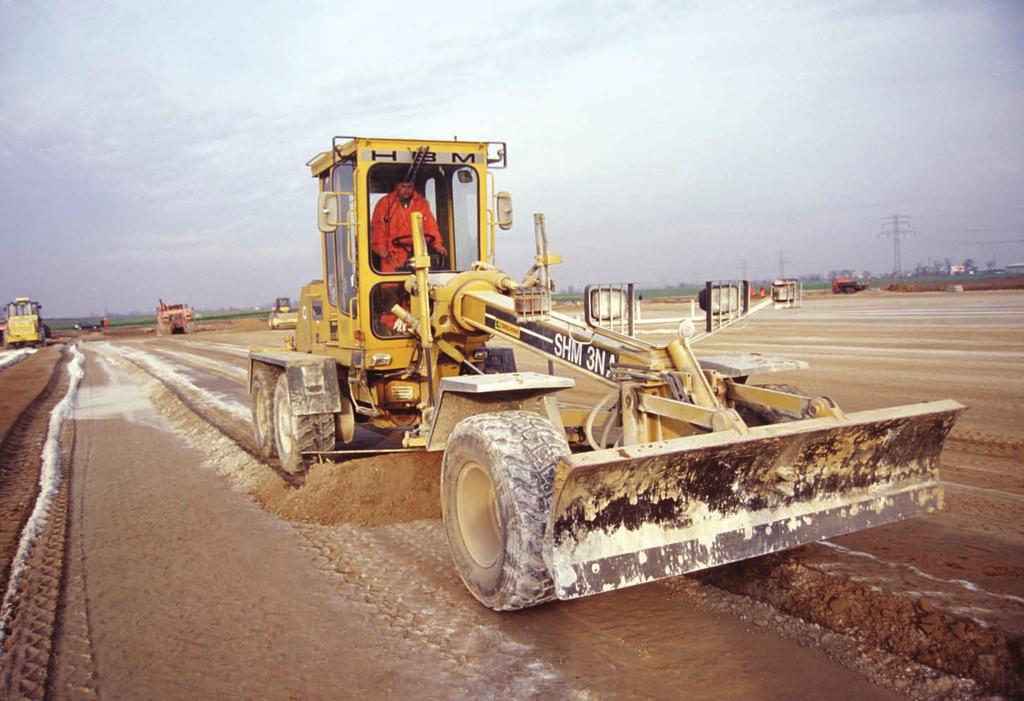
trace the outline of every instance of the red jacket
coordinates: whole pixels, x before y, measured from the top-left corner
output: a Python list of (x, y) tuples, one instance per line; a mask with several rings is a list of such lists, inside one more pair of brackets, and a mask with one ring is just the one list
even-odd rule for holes
[(423, 215), (422, 223), (424, 236), (429, 246), (442, 253), (446, 253), (438, 227), (427, 200), (415, 192), (405, 207), (398, 199), (397, 193), (393, 192), (380, 199), (374, 209), (371, 224), (371, 248), (381, 258), (381, 272), (392, 272), (401, 268), (411, 255), (411, 214), (416, 211)]

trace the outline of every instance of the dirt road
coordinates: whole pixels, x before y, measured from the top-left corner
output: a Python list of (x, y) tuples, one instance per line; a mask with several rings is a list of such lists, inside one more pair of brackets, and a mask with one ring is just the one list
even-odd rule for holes
[[(771, 380), (829, 394), (848, 411), (949, 397), (971, 405), (948, 442), (941, 473), (948, 486), (946, 512), (706, 573), (509, 615), (482, 610), (463, 588), (448, 558), (437, 502), (438, 458), (394, 456), (317, 466), (301, 483), (261, 463), (252, 455), (244, 356), (250, 343), (279, 343), (286, 333), (229, 330), (186, 337), (123, 339), (82, 343), (85, 372), (72, 421), (64, 423), (58, 497), (22, 575), (8, 586), (13, 603), (4, 622), (0, 697), (51, 698), (557, 698), (968, 698), (1019, 693), (1024, 609), (1023, 426), (1014, 414), (1023, 401), (1024, 294), (976, 293), (958, 295), (871, 295), (813, 300), (800, 312), (772, 313), (699, 345), (701, 353), (761, 348), (811, 362), (811, 370)], [(8, 564), (37, 494), (49, 411), (69, 390), (69, 351), (49, 348), (1, 367), (0, 494)]]

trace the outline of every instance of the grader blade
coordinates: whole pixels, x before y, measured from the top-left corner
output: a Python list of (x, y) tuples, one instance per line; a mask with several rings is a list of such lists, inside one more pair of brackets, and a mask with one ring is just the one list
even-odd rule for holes
[(963, 406), (950, 400), (849, 414), (843, 419), (825, 418), (756, 427), (744, 436), (728, 431), (579, 455), (557, 477), (547, 536), (549, 565), (558, 598), (571, 599), (704, 569), (903, 519), (940, 508), (943, 496), (937, 473), (942, 444)]

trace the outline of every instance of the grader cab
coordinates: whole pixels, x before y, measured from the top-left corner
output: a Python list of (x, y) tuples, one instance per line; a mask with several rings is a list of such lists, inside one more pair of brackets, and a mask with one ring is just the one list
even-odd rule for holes
[[(801, 365), (752, 353), (697, 360), (692, 344), (766, 307), (789, 308), (800, 305), (799, 284), (781, 279), (759, 303), (744, 282), (709, 283), (700, 297), (704, 328), (680, 322), (680, 335), (665, 344), (650, 343), (636, 336), (632, 286), (597, 286), (587, 290), (583, 320), (553, 310), (551, 269), (561, 258), (549, 251), (543, 215), (535, 215), (536, 264), (519, 280), (493, 265), (497, 230), (512, 227), (511, 197), (495, 190), (492, 171), (507, 164), (504, 143), (335, 137), (330, 149), (307, 162), (317, 182), (322, 278), (302, 289), (296, 333), (285, 348), (250, 351), (250, 383), (256, 443), (262, 456), (297, 474), (323, 461), (374, 452), (356, 439), (356, 425), (403, 433), (403, 450), (442, 451), (441, 506), (452, 557), (468, 591), (489, 608), (505, 610), (603, 592), (772, 552), (939, 508), (943, 494), (936, 473), (943, 442), (962, 406), (951, 400), (847, 414), (830, 399), (749, 381), (755, 376)], [(512, 348), (537, 354), (563, 373), (517, 372)], [(604, 389), (604, 395), (579, 394), (566, 371)]]

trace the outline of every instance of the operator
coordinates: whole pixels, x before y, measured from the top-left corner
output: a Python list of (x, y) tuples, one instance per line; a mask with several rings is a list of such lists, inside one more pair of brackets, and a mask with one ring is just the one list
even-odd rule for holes
[(380, 258), (381, 272), (393, 272), (405, 269), (413, 253), (411, 215), (415, 212), (422, 214), (422, 228), (431, 259), (431, 267), (440, 267), (446, 252), (436, 220), (430, 210), (429, 202), (416, 191), (412, 182), (405, 180), (396, 183), (393, 191), (378, 201), (374, 209), (371, 224), (371, 248)]

